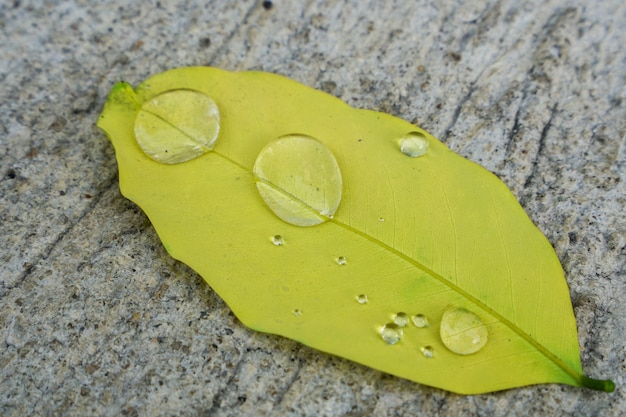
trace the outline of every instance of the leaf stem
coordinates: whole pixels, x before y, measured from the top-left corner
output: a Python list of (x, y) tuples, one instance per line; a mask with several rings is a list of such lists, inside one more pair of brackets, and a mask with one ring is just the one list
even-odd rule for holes
[(581, 386), (588, 388), (599, 391), (609, 392), (613, 392), (615, 388), (615, 383), (611, 380), (599, 380), (587, 377), (583, 375), (580, 379)]

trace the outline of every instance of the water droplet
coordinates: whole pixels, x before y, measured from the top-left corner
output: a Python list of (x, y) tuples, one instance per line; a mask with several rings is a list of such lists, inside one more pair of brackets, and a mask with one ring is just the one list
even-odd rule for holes
[(284, 244), (284, 240), (282, 236), (280, 235), (276, 235), (272, 237), (272, 243), (277, 246), (281, 246)]
[(484, 347), (488, 340), (488, 333), (487, 328), (479, 316), (474, 313), (462, 308), (452, 308), (446, 310), (442, 317), (440, 328), (440, 334), (442, 341), (447, 348), (453, 352), (458, 354), (465, 355), (475, 353)]
[(403, 335), (403, 331), (399, 326), (394, 323), (388, 323), (382, 327), (380, 333), (382, 338), (387, 344), (392, 345), (398, 343), (401, 339)]
[(378, 220), (380, 222), (385, 222), (385, 218), (381, 217), (379, 217)]
[(337, 264), (341, 266), (341, 265), (345, 265), (347, 262), (347, 261), (346, 257), (342, 256), (339, 256), (336, 260)]
[(420, 328), (428, 327), (429, 326), (429, 322), (427, 318), (422, 314), (417, 314), (412, 317), (413, 324), (417, 327)]
[(401, 152), (408, 156), (413, 157), (418, 157), (424, 155), (429, 147), (429, 143), (424, 134), (417, 132), (411, 132), (406, 135), (400, 140), (400, 148)]
[(294, 309), (293, 311), (293, 315), (297, 317), (301, 316), (302, 313), (300, 309)]
[(421, 347), (420, 349), (424, 357), (428, 358), (432, 358), (434, 355), (434, 351), (433, 347), (429, 346), (423, 346), (425, 347)]
[(157, 162), (168, 164), (174, 164), (184, 162), (197, 157), (213, 149), (218, 136), (220, 124), (219, 110), (217, 104), (208, 96), (200, 92), (190, 90), (180, 89), (162, 93), (143, 103), (136, 116), (134, 127), (135, 136), (138, 144), (145, 154)]
[(363, 294), (359, 294), (356, 298), (359, 304), (364, 304), (368, 303), (368, 299), (367, 295)]
[(399, 326), (400, 327), (405, 327), (409, 322), (409, 318), (407, 314), (403, 312), (399, 312), (394, 315), (393, 319), (395, 324)]
[(287, 135), (270, 142), (259, 154), (252, 170), (258, 179), (256, 184), (261, 197), (274, 214), (286, 222), (299, 226), (313, 226), (324, 222), (332, 218), (338, 207), (342, 196), (342, 179), (338, 164), (332, 152), (322, 143), (316, 139), (305, 135)]

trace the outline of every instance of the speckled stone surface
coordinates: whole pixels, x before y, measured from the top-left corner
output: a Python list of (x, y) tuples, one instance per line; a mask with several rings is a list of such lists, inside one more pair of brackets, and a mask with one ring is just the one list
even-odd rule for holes
[[(0, 357), (0, 416), (77, 416), (116, 415), (139, 416), (545, 416), (619, 416), (626, 412), (625, 378), (626, 364), (626, 227), (624, 218), (626, 194), (626, 30), (626, 3), (620, 0), (589, 1), (343, 1), (333, 0), (289, 1), (125, 2), (7, 0), (0, 4)], [(328, 92), (357, 107), (384, 111), (418, 124), (444, 141), (455, 151), (485, 166), (504, 180), (554, 246), (566, 272), (577, 319), (583, 367), (589, 376), (613, 379), (618, 388), (611, 394), (558, 385), (543, 385), (484, 395), (460, 396), (392, 377), (274, 336), (246, 330), (199, 276), (167, 255), (144, 214), (119, 194), (114, 153), (106, 136), (93, 126), (111, 86), (121, 79), (135, 85), (156, 72), (187, 65), (210, 65), (232, 70), (253, 69), (279, 73)]]

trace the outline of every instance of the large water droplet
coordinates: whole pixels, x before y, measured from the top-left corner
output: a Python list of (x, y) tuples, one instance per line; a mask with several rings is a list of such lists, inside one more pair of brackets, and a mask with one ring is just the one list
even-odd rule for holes
[(432, 358), (434, 355), (434, 348), (430, 346), (424, 346), (420, 348), (420, 349), (424, 357), (428, 358)]
[(284, 238), (280, 235), (276, 235), (272, 237), (272, 243), (277, 246), (282, 246), (284, 243)]
[(347, 261), (346, 257), (342, 256), (339, 256), (336, 260), (337, 264), (341, 266), (346, 264), (347, 262)]
[(393, 319), (394, 323), (400, 327), (405, 327), (409, 322), (409, 318), (407, 314), (403, 312), (399, 312), (394, 315)]
[(324, 222), (333, 217), (340, 203), (342, 192), (342, 179), (338, 164), (332, 152), (318, 140), (305, 135), (287, 135), (272, 141), (259, 154), (254, 165), (253, 172), (258, 177), (257, 188), (261, 196), (270, 209), (280, 218), (288, 223), (300, 226), (313, 226)]
[(448, 349), (457, 354), (465, 355), (475, 353), (484, 347), (488, 340), (488, 333), (487, 328), (479, 316), (474, 313), (462, 308), (452, 308), (445, 311), (442, 318), (440, 328), (440, 336), (443, 343)]
[(197, 157), (213, 149), (218, 136), (220, 119), (218, 106), (211, 98), (204, 94), (196, 91), (180, 89), (162, 93), (143, 103), (136, 116), (134, 127), (135, 136), (138, 144), (145, 154), (157, 162), (169, 164), (181, 163)]
[(363, 304), (369, 303), (368, 302), (368, 296), (365, 294), (359, 294), (356, 298), (358, 303)]
[(412, 317), (413, 322), (416, 327), (421, 328), (427, 327), (429, 326), (429, 322), (425, 315), (421, 314), (417, 314)]
[(419, 132), (410, 132), (400, 139), (400, 148), (401, 152), (408, 156), (413, 157), (417, 157), (421, 156), (425, 154), (429, 146), (429, 142), (423, 134)]
[(392, 345), (398, 343), (401, 339), (403, 335), (403, 331), (399, 326), (394, 323), (388, 323), (383, 326), (380, 333), (382, 338), (387, 344)]

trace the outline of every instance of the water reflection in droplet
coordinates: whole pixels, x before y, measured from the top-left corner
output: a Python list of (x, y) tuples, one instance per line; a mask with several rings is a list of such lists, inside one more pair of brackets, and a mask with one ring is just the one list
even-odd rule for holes
[(365, 294), (359, 294), (356, 298), (358, 303), (363, 304), (369, 303), (368, 302), (368, 296)]
[(381, 337), (387, 344), (392, 345), (398, 343), (402, 339), (403, 333), (402, 329), (394, 323), (388, 323), (383, 326), (380, 332)]
[(220, 118), (218, 106), (210, 97), (200, 92), (186, 89), (180, 89), (164, 92), (143, 103), (135, 118), (134, 127), (135, 138), (139, 146), (145, 154), (155, 161), (166, 164), (177, 164), (197, 157), (213, 149), (218, 136), (220, 124)]
[(337, 161), (328, 147), (316, 139), (305, 135), (295, 134), (280, 137), (269, 143), (258, 155), (252, 171), (257, 177), (257, 188), (263, 200), (276, 216), (288, 223), (300, 226), (313, 226), (332, 219), (340, 203), (342, 194), (342, 177)]
[(394, 315), (393, 319), (394, 323), (400, 327), (405, 327), (409, 322), (409, 317), (406, 313), (402, 312), (399, 312)]
[(272, 240), (272, 243), (277, 246), (281, 246), (284, 245), (284, 238), (280, 235), (274, 235), (271, 240)]
[(428, 358), (432, 358), (434, 355), (434, 349), (430, 346), (424, 346), (420, 348), (420, 349), (424, 357)]
[(424, 155), (427, 151), (429, 146), (429, 142), (423, 134), (419, 132), (411, 132), (401, 138), (399, 144), (401, 152), (408, 156), (413, 157), (418, 157)]
[(420, 328), (428, 327), (429, 326), (429, 322), (425, 315), (421, 314), (417, 314), (412, 317), (413, 324), (417, 327)]
[(449, 308), (443, 314), (440, 326), (440, 336), (443, 343), (448, 349), (455, 353), (463, 355), (471, 354), (479, 351), (485, 346), (488, 340), (488, 333), (486, 325), (478, 315), (463, 308)]

